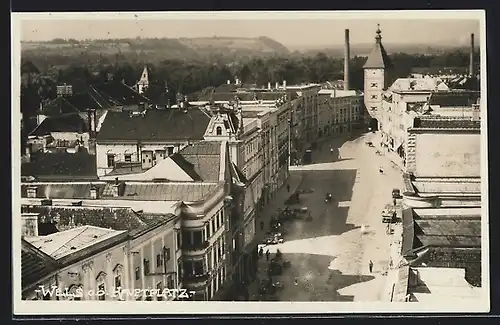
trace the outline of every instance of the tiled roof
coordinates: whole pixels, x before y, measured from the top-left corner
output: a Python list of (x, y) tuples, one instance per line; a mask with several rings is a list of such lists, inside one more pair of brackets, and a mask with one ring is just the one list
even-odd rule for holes
[(176, 165), (180, 167), (187, 175), (193, 179), (193, 181), (201, 181), (203, 180), (199, 174), (195, 171), (195, 168), (193, 164), (185, 159), (184, 156), (178, 153), (175, 153), (169, 157), (170, 159), (176, 163)]
[(110, 81), (104, 83), (93, 85), (93, 88), (102, 94), (109, 96), (112, 100), (116, 101), (122, 105), (136, 105), (143, 102), (148, 102), (149, 100), (126, 85), (120, 82), (116, 81)]
[(32, 154), (32, 162), (21, 164), (21, 175), (26, 176), (34, 176), (41, 179), (44, 178), (56, 179), (63, 178), (76, 178), (80, 177), (85, 178), (97, 178), (97, 173), (95, 155), (90, 155), (84, 152), (78, 152), (73, 154), (69, 153), (40, 153)]
[(414, 121), (414, 128), (425, 129), (480, 129), (481, 122), (468, 119), (445, 119), (429, 118), (416, 118)]
[(481, 248), (466, 248), (444, 247), (431, 247), (422, 257), (418, 258), (418, 263), (430, 267), (457, 268), (461, 268), (465, 269), (465, 279), (471, 284), (475, 286), (481, 286)]
[(189, 170), (189, 173), (199, 176), (200, 180), (207, 182), (219, 182), (220, 161), (221, 147), (221, 142), (210, 141), (201, 141), (185, 148), (179, 152), (187, 163), (191, 165), (187, 168), (182, 168), (186, 171)]
[(108, 109), (119, 104), (120, 103), (114, 101), (106, 95), (101, 93), (91, 86), (89, 87), (86, 86), (82, 92), (76, 93), (70, 96), (61, 96), (49, 103), (43, 106), (42, 113), (49, 116), (62, 114), (82, 112), (86, 111), (88, 109)]
[(53, 258), (57, 260), (89, 246), (110, 238), (124, 232), (93, 226), (85, 225), (83, 226), (77, 227), (45, 236), (33, 237), (25, 239), (28, 241), (34, 246)]
[(37, 198), (47, 198), (45, 197), (56, 199), (91, 199), (90, 190), (93, 185), (96, 188), (99, 196), (102, 195), (105, 185), (101, 183), (96, 184), (86, 183), (36, 183), (32, 184), (21, 184), (21, 197), (27, 197), (27, 189), (33, 186), (37, 187)]
[(429, 100), (429, 105), (437, 105), (447, 107), (470, 107), (477, 102), (477, 100), (479, 97), (479, 92), (437, 92), (432, 94)]
[[(99, 208), (69, 207), (53, 206), (48, 207), (42, 206), (35, 206), (29, 211), (40, 213), (39, 223), (48, 223), (57, 222), (56, 226), (58, 231), (62, 231), (85, 225), (90, 226), (105, 228), (116, 230), (128, 230), (142, 227), (148, 224), (148, 220), (141, 218), (140, 214), (136, 213), (130, 209), (126, 208)], [(53, 221), (57, 218), (59, 220)]]
[(50, 116), (43, 120), (42, 122), (30, 135), (38, 136), (42, 136), (47, 135), (53, 132), (72, 132), (81, 133), (88, 132), (87, 123), (81, 118), (79, 114), (63, 114), (65, 115), (54, 116)]
[(223, 93), (232, 92), (237, 91), (235, 90), (239, 88), (240, 87), (234, 84), (224, 84), (219, 86), (214, 89), (214, 92), (219, 93)]
[(381, 42), (382, 41), (376, 41), (375, 46), (369, 56), (363, 67), (363, 68), (380, 69), (389, 68), (393, 65), (392, 64), (384, 47)]
[[(158, 200), (165, 201), (185, 201), (189, 202), (196, 201), (201, 201), (214, 191), (219, 185), (215, 183), (136, 183), (129, 182), (125, 184), (124, 191), (124, 195), (115, 199), (138, 200), (150, 200), (154, 201)], [(110, 193), (105, 188), (104, 193)], [(114, 199), (112, 196), (106, 199)], [(112, 186), (108, 184), (107, 187)]]
[(199, 109), (193, 108), (185, 112), (176, 109), (160, 110), (149, 110), (143, 115), (133, 116), (127, 112), (115, 112), (109, 111), (105, 119), (97, 136), (97, 140), (155, 141), (194, 140), (202, 140), (210, 119), (210, 117)]
[(57, 262), (49, 256), (40, 251), (23, 238), (22, 240), (21, 263), (21, 283), (23, 289), (35, 284), (42, 279), (54, 272), (57, 268)]
[(78, 113), (81, 111), (80, 110), (68, 101), (67, 98), (60, 96), (62, 97), (58, 97), (49, 103), (43, 106), (42, 110), (42, 114), (45, 115), (50, 116), (62, 114)]

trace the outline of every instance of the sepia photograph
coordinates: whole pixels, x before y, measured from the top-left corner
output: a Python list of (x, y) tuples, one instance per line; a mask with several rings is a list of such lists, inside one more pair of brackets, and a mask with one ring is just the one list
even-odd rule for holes
[(404, 313), (489, 312), (488, 186), (485, 11), (428, 11), (302, 12), (254, 12), (12, 13), (12, 108), (13, 302), (15, 315), (150, 314), (207, 314), (338, 313), (343, 312)]

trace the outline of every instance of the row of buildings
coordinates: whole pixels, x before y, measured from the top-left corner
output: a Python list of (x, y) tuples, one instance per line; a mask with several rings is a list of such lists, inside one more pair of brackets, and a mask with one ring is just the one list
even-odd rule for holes
[[(57, 100), (41, 107), (36, 128), (31, 132), (22, 160), (22, 282), (24, 299), (129, 300), (198, 300), (239, 299), (243, 291), (233, 289), (245, 286), (255, 276), (257, 255), (256, 228), (259, 212), (286, 181), (292, 151), (303, 150), (319, 137), (349, 131), (361, 120), (362, 109), (360, 92), (325, 89), (315, 84), (261, 88), (229, 83), (212, 92), (209, 97), (191, 101), (181, 97), (176, 105), (165, 107), (151, 102), (134, 89), (118, 82), (110, 81), (107, 89), (91, 86), (86, 94), (74, 94), (70, 85), (61, 86)], [(98, 295), (97, 290), (116, 293), (112, 295)], [(181, 287), (191, 293), (179, 297)], [(57, 288), (64, 294), (55, 294), (50, 288)], [(123, 92), (122, 101), (113, 100)]]
[(481, 136), (481, 113), (485, 113), (477, 90), (456, 89), (451, 82), (459, 77), (460, 83), (465, 84), (464, 79), (474, 80), (477, 76), (474, 61), (474, 43), (472, 34), (470, 67), (467, 75), (460, 78), (454, 70), (448, 79), (443, 71), (425, 72), (420, 75), (414, 74), (408, 78), (399, 78), (392, 74), (393, 66), (381, 42), (381, 32), (378, 28), (374, 48), (365, 65), (365, 95), (364, 100), (369, 116), (371, 129), (377, 134), (375, 146), (403, 170), (405, 185), (403, 192), (402, 226), (395, 229), (395, 240), (392, 246), (391, 258), (394, 267), (389, 271), (387, 294), (388, 300), (398, 302), (467, 303), (472, 304), (484, 297), (481, 243), (484, 214), (482, 192), (482, 182), (485, 169), (484, 146)]

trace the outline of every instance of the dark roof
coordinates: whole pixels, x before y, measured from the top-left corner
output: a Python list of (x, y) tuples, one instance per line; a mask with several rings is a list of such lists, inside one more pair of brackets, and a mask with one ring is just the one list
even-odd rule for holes
[(117, 197), (116, 198), (111, 196), (111, 184), (107, 184), (102, 196), (110, 200), (114, 199), (139, 200), (149, 200), (154, 201), (158, 200), (171, 201), (200, 201), (204, 199), (218, 187), (218, 184), (210, 183), (158, 183), (154, 183), (146, 184), (142, 183), (138, 184), (130, 182), (125, 184), (124, 189), (123, 196)]
[(429, 118), (416, 118), (414, 121), (414, 128), (425, 129), (475, 129), (479, 130), (480, 128), (481, 122), (467, 119), (447, 119)]
[(71, 103), (68, 101), (66, 97), (60, 96), (55, 99), (42, 107), (42, 112), (40, 112), (44, 115), (50, 116), (64, 114), (78, 113), (81, 111)]
[(474, 104), (476, 104), (478, 99), (480, 95), (479, 92), (434, 92), (429, 99), (429, 105), (437, 105), (445, 107), (470, 107)]
[(233, 92), (237, 90), (240, 87), (234, 84), (224, 84), (219, 86), (214, 89), (214, 92), (218, 93), (222, 93)]
[(411, 70), (412, 73), (429, 74), (463, 74), (468, 72), (468, 67), (413, 67)]
[(202, 140), (210, 119), (210, 117), (199, 109), (193, 108), (185, 112), (176, 109), (160, 110), (147, 110), (145, 114), (134, 116), (127, 112), (117, 112), (109, 111), (105, 119), (97, 136), (97, 140), (152, 141), (189, 140)]
[(391, 68), (392, 64), (386, 51), (380, 39), (377, 39), (375, 46), (369, 56), (363, 67), (365, 69), (370, 68), (374, 69), (378, 69)]
[(48, 178), (52, 179), (67, 178), (97, 178), (97, 173), (95, 155), (89, 155), (88, 153), (78, 152), (73, 154), (67, 153), (51, 153), (47, 154), (43, 153), (33, 153), (31, 162), (22, 164), (21, 169), (21, 175), (26, 176), (34, 176), (38, 178)]
[(145, 97), (126, 85), (121, 82), (115, 81), (109, 81), (107, 82), (91, 86), (100, 93), (107, 96), (111, 99), (117, 102), (121, 105), (136, 105), (143, 102), (148, 102), (149, 100)]
[(92, 186), (96, 187), (99, 196), (101, 196), (105, 188), (105, 184), (77, 183), (58, 183), (54, 184), (46, 183), (38, 183), (33, 185), (27, 184), (21, 184), (21, 197), (27, 197), (27, 188), (33, 186), (37, 187), (37, 198), (45, 198), (47, 197), (57, 199), (91, 199), (90, 190)]
[(195, 181), (201, 181), (203, 180), (200, 175), (196, 172), (193, 164), (185, 159), (182, 154), (176, 153), (175, 153), (169, 157), (187, 174)]
[(24, 239), (22, 239), (21, 264), (21, 282), (23, 290), (35, 284), (43, 278), (48, 276), (57, 269), (57, 262), (52, 258), (35, 247)]
[(481, 247), (481, 216), (462, 216), (438, 215), (426, 216), (423, 218), (410, 208), (403, 210), (403, 231), (402, 256), (410, 255), (416, 250), (426, 247), (438, 247), (477, 248)]
[(88, 132), (87, 123), (81, 118), (79, 114), (65, 114), (63, 115), (55, 116), (51, 116), (46, 118), (42, 122), (30, 135), (38, 136), (42, 136), (47, 135), (53, 132), (72, 132), (81, 133)]
[(256, 94), (253, 92), (243, 92), (239, 93), (233, 92), (214, 92), (208, 100), (217, 101), (231, 101), (235, 100), (236, 96), (240, 101), (252, 101), (256, 100)]
[(290, 95), (285, 92), (260, 92), (258, 93), (257, 94), (257, 99), (260, 100), (277, 100), (284, 97), (286, 94), (288, 98), (289, 96)]
[(462, 248), (440, 247), (430, 247), (429, 249), (422, 257), (418, 258), (416, 263), (411, 263), (411, 265), (415, 267), (419, 266), (432, 267), (457, 268), (461, 268), (465, 269), (465, 278), (471, 285), (479, 287), (481, 286), (481, 248)]
[(178, 155), (171, 156), (178, 165), (196, 181), (215, 182), (219, 181), (220, 162), (221, 146), (221, 142), (214, 142), (202, 141), (187, 147), (180, 151)]
[(38, 68), (34, 65), (32, 61), (25, 61), (21, 66), (21, 74), (28, 73), (32, 73), (36, 74), (40, 73)]

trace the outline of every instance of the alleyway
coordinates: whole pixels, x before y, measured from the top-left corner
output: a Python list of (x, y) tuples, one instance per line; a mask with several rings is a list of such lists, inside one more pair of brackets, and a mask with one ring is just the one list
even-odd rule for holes
[[(321, 147), (313, 152), (313, 164), (293, 168), (291, 172), (291, 180), (297, 184), (291, 187), (307, 190), (312, 193), (300, 194), (301, 200), (300, 206), (306, 206), (313, 217), (312, 221), (298, 220), (285, 224), (284, 243), (263, 248), (274, 254), (278, 248), (283, 254), (284, 259), (291, 262), (291, 267), (275, 280), (283, 283), (283, 288), (278, 293), (278, 301), (379, 301), (385, 285), (384, 273), (388, 266), (391, 236), (387, 235), (385, 225), (381, 221), (380, 213), (386, 204), (391, 203), (391, 189), (402, 187), (402, 179), (400, 170), (396, 169), (386, 157), (375, 155), (376, 149), (367, 146), (365, 142), (373, 135), (369, 134), (353, 140), (335, 139), (324, 142)], [(264, 256), (260, 262), (260, 277), (265, 278), (267, 263)], [(326, 193), (331, 193), (334, 199), (330, 204), (324, 201)], [(369, 260), (373, 261), (373, 273), (369, 271)], [(379, 168), (384, 169), (384, 174), (379, 174)], [(266, 211), (267, 215), (275, 211)]]

